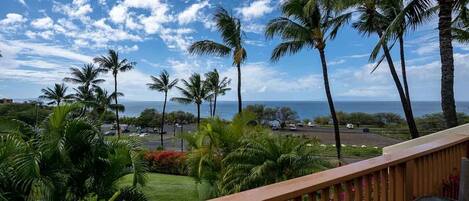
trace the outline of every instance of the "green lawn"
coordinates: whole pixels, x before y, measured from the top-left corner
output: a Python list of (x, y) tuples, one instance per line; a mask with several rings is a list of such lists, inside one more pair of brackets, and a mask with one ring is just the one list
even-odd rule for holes
[[(154, 173), (148, 173), (148, 178), (147, 183), (143, 190), (149, 200), (154, 201), (189, 201), (198, 200), (198, 196), (196, 184), (193, 178), (185, 176), (180, 176), (164, 174)], [(126, 175), (119, 184), (123, 186), (128, 185), (132, 185), (132, 175)]]

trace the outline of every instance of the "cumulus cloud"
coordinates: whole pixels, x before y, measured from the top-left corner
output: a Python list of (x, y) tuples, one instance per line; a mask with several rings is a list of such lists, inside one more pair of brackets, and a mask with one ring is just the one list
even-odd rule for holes
[(36, 19), (31, 22), (31, 24), (34, 28), (41, 29), (49, 29), (53, 27), (54, 23), (54, 22), (50, 17), (46, 16), (46, 17)]
[(256, 0), (258, 1), (254, 1), (250, 4), (243, 7), (235, 8), (235, 11), (243, 17), (243, 19), (248, 20), (261, 17), (265, 15), (266, 14), (271, 13), (274, 9), (274, 5), (271, 4), (271, 0)]
[(67, 4), (55, 3), (52, 9), (56, 12), (60, 12), (70, 17), (76, 18), (80, 18), (83, 20), (86, 16), (88, 14), (92, 12), (93, 10), (91, 6), (88, 2), (88, 0), (73, 0), (72, 4)]
[(8, 13), (7, 15), (6, 13), (6, 18), (0, 21), (0, 26), (9, 26), (21, 24), (27, 21), (28, 20), (21, 15), (16, 13)]
[(177, 17), (179, 24), (183, 25), (191, 22), (196, 21), (199, 11), (205, 7), (210, 6), (209, 2), (207, 1), (203, 1), (201, 2), (192, 4), (192, 5), (187, 8), (183, 12), (179, 13)]

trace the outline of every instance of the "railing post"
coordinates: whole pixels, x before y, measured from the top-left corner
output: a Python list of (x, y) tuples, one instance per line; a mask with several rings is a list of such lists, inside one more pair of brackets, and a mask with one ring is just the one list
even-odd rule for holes
[(407, 161), (405, 164), (405, 199), (408, 200), (413, 200), (414, 198), (414, 188), (413, 190), (414, 179), (418, 179), (414, 177), (416, 177), (415, 171), (416, 166), (415, 159), (414, 159)]

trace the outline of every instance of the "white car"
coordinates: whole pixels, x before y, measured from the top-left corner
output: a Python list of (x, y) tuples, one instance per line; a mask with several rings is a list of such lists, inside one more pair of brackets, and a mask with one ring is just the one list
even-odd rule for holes
[(346, 128), (351, 129), (355, 128), (354, 127), (354, 125), (349, 123), (347, 125), (346, 123)]
[(139, 137), (144, 137), (148, 135), (147, 133), (143, 133), (139, 134)]
[(307, 126), (310, 127), (316, 127), (316, 124), (312, 123), (313, 122), (308, 122)]
[(296, 124), (289, 124), (288, 129), (291, 131), (296, 131), (297, 129), (298, 128), (294, 125)]

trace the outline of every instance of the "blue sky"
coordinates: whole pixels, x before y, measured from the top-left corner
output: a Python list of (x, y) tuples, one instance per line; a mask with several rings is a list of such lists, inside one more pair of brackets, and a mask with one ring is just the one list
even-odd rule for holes
[[(271, 51), (279, 42), (278, 38), (271, 41), (265, 40), (263, 33), (264, 26), (270, 19), (279, 16), (279, 0), (235, 1), (199, 0), (75, 0), (71, 1), (31, 0), (2, 0), (0, 4), (0, 50), (3, 56), (0, 60), (0, 97), (23, 98), (33, 98), (40, 95), (40, 89), (61, 81), (67, 75), (70, 67), (76, 67), (92, 61), (93, 57), (104, 54), (108, 48), (118, 49), (127, 59), (138, 62), (134, 70), (119, 75), (119, 91), (124, 91), (126, 100), (161, 100), (162, 95), (147, 89), (150, 75), (158, 74), (162, 69), (168, 70), (172, 76), (182, 79), (195, 72), (204, 73), (216, 67), (225, 76), (233, 78), (232, 87), (236, 87), (235, 72), (229, 59), (209, 56), (200, 57), (188, 55), (185, 48), (192, 42), (203, 39), (220, 40), (211, 20), (213, 12), (217, 6), (223, 6), (241, 19), (247, 39), (246, 44), (248, 55), (247, 63), (242, 67), (244, 100), (325, 100), (319, 57), (316, 51), (306, 50), (295, 56), (288, 56), (275, 63), (269, 61)], [(368, 63), (368, 55), (377, 40), (375, 36), (364, 38), (349, 26), (345, 26), (335, 40), (328, 43), (326, 50), (326, 55), (329, 65), (332, 91), (335, 100), (399, 100), (385, 62), (376, 73), (369, 74), (373, 64)], [(440, 82), (440, 70), (436, 22), (434, 18), (415, 32), (406, 35), (406, 49), (412, 100), (439, 100)], [(456, 77), (455, 91), (457, 100), (469, 100), (469, 47), (454, 42)], [(235, 91), (230, 91), (222, 100), (235, 100)], [(107, 81), (103, 86), (110, 89), (111, 84), (109, 75), (104, 75)], [(175, 89), (170, 95), (178, 95)], [(398, 58), (394, 51), (394, 55), (396, 62)]]

